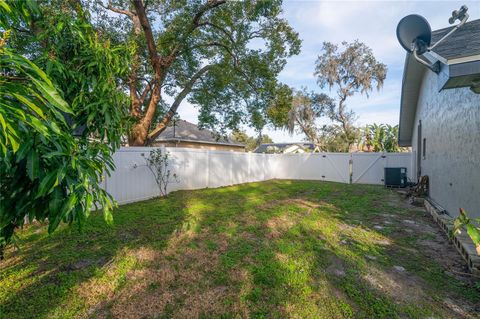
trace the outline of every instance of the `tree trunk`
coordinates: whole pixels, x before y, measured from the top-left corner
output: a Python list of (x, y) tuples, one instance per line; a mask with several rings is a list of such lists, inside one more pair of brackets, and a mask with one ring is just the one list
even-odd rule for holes
[(128, 137), (128, 140), (129, 146), (145, 146), (147, 138), (148, 133), (148, 129), (144, 126), (142, 122), (136, 124), (132, 127)]

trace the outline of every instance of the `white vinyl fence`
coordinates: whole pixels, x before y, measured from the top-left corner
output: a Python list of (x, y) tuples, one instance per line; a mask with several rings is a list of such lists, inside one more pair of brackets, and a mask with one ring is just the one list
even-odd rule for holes
[[(406, 167), (410, 179), (412, 175), (412, 153), (317, 153), (295, 154), (262, 154), (219, 151), (185, 148), (166, 148), (171, 157), (170, 170), (178, 176), (177, 181), (172, 181), (167, 188), (169, 192), (182, 189), (192, 189), (211, 188), (272, 179), (324, 180), (346, 183), (383, 184), (384, 172), (384, 167)], [(110, 177), (106, 177), (103, 186), (120, 204), (134, 202), (158, 196), (160, 193), (152, 173), (148, 168), (143, 154), (148, 157), (152, 148), (147, 147), (121, 148), (113, 155), (116, 167)]]

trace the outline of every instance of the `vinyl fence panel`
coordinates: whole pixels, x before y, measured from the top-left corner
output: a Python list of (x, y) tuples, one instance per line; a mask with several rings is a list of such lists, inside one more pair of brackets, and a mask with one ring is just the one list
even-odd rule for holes
[(277, 155), (277, 163), (274, 174), (275, 178), (286, 179), (319, 180), (332, 181), (348, 183), (349, 181), (349, 169), (350, 153), (305, 153), (303, 154), (283, 154)]
[[(323, 180), (346, 183), (350, 183), (350, 173), (352, 169), (352, 183), (383, 184), (384, 167), (407, 167), (408, 176), (412, 177), (412, 153), (317, 153), (295, 154), (262, 154), (219, 151), (185, 148), (165, 148), (170, 155), (169, 168), (176, 178), (171, 177), (167, 192), (184, 189), (193, 189), (210, 188), (275, 179)], [(145, 157), (149, 156), (151, 150), (156, 148), (142, 147), (122, 148), (113, 155), (116, 166), (115, 171), (103, 181), (102, 186), (121, 204), (144, 200), (161, 195), (153, 174), (146, 164)]]
[(105, 189), (121, 204), (139, 201), (154, 197), (160, 195), (159, 190), (152, 173), (147, 166), (145, 159), (142, 154), (149, 156), (150, 148), (123, 148), (112, 155), (116, 166), (115, 171), (111, 172), (111, 176), (105, 178)]

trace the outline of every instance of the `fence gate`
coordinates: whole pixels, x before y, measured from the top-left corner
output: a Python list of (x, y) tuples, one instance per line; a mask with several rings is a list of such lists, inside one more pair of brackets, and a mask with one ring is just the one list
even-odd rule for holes
[(367, 184), (384, 184), (384, 167), (407, 167), (407, 174), (410, 178), (412, 175), (412, 160), (411, 153), (352, 153), (352, 183)]
[(325, 180), (338, 182), (349, 183), (350, 181), (350, 167), (349, 169), (350, 161), (350, 154), (346, 153), (328, 153), (321, 155), (325, 159), (324, 166), (325, 173), (323, 174)]
[(352, 156), (352, 183), (369, 184), (379, 184), (383, 183), (384, 173), (384, 167), (386, 167), (386, 155), (381, 153), (353, 153)]

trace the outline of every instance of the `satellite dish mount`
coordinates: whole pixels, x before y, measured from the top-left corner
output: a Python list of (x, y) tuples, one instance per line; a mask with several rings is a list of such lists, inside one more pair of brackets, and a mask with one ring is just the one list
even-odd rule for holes
[(432, 45), (431, 42), (431, 28), (427, 20), (422, 16), (415, 14), (409, 15), (401, 19), (397, 27), (397, 36), (398, 40), (402, 46), (407, 52), (412, 53), (416, 60), (438, 74), (440, 70), (440, 63), (438, 60), (433, 63), (420, 57), (430, 51), (446, 39), (466, 22), (469, 16), (467, 12), (468, 10), (467, 6), (463, 5), (460, 9), (452, 12), (452, 15), (449, 19), (449, 23), (452, 24), (457, 20), (461, 21), (439, 40)]

